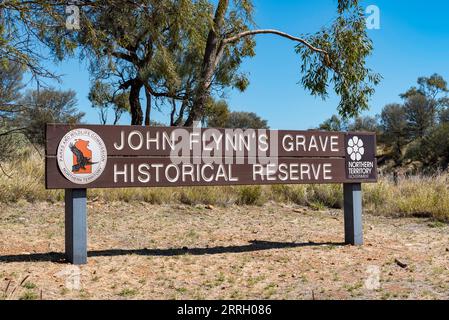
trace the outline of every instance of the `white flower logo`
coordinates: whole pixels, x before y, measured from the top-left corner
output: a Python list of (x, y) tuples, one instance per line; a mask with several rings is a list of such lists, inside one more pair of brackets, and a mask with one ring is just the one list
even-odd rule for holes
[(348, 141), (348, 146), (347, 151), (352, 161), (360, 161), (365, 152), (364, 145), (363, 141), (359, 138), (359, 137), (355, 136)]

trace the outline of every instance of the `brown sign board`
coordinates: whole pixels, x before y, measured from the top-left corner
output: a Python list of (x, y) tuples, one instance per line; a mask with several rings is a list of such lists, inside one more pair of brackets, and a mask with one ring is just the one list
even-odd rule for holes
[(130, 126), (70, 125), (49, 124), (46, 133), (46, 188), (52, 189), (190, 186), (282, 184), (339, 183), (364, 183), (377, 181), (376, 148), (376, 141), (374, 133), (347, 133), (339, 132), (233, 129), (177, 128)]

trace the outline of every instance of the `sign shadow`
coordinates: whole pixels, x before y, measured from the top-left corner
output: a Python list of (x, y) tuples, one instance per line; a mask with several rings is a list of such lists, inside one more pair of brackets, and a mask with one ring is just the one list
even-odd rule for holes
[[(344, 246), (344, 242), (306, 242), (302, 243), (286, 242), (276, 242), (252, 240), (246, 245), (220, 246), (215, 247), (193, 248), (189, 248), (185, 247), (181, 248), (155, 249), (120, 249), (98, 250), (88, 251), (88, 257), (107, 257), (133, 255), (148, 256), (162, 256), (169, 257), (185, 255), (200, 255), (230, 254), (270, 250), (277, 249), (283, 249), (309, 247)], [(64, 253), (56, 252), (49, 252), (47, 253), (24, 254), (16, 255), (8, 255), (0, 256), (0, 263), (29, 262), (39, 262), (68, 263)]]

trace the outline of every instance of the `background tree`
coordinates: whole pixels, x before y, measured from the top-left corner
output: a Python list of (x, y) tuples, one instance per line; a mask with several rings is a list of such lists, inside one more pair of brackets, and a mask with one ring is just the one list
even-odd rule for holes
[(107, 124), (108, 114), (111, 109), (114, 115), (113, 125), (117, 124), (124, 113), (129, 111), (129, 93), (125, 92), (117, 93), (113, 91), (111, 85), (107, 83), (96, 81), (91, 88), (89, 93), (88, 98), (91, 102), (93, 107), (97, 109), (99, 114), (100, 123), (104, 125)]
[(209, 127), (224, 128), (261, 129), (269, 129), (268, 122), (256, 114), (251, 112), (230, 112), (227, 102), (223, 100), (217, 101), (212, 100), (209, 104), (207, 111), (207, 115), (205, 118), (204, 124)]
[(332, 131), (336, 131), (334, 132), (341, 131), (346, 131), (347, 129), (347, 122), (343, 119), (336, 115), (333, 115), (332, 117), (326, 120), (321, 124), (320, 124), (318, 128), (319, 130)]
[(75, 92), (71, 90), (67, 91), (60, 91), (50, 88), (39, 91), (35, 90), (29, 91), (21, 98), (19, 103), (28, 106), (25, 110), (17, 114), (13, 122), (17, 128), (21, 128), (22, 131), (30, 141), (43, 146), (45, 143), (45, 125), (48, 123), (65, 123), (74, 124), (79, 123), (84, 115), (84, 113), (78, 111), (76, 107), (77, 102)]
[(422, 139), (418, 140), (407, 150), (406, 157), (413, 161), (419, 161), (422, 165), (422, 170), (427, 173), (433, 173), (439, 170), (447, 170), (449, 165), (449, 123), (445, 123), (433, 129), (425, 136)]
[[(113, 95), (112, 102), (112, 108), (114, 116), (114, 118), (113, 125), (119, 124), (118, 123), (124, 113), (129, 113), (130, 111), (129, 98), (129, 92), (122, 92), (117, 94)], [(146, 123), (147, 125), (151, 125), (151, 123)]]
[[(16, 102), (20, 97), (21, 91), (24, 87), (23, 82), (22, 84), (24, 70), (19, 64), (11, 61), (7, 62), (9, 63), (0, 64), (0, 136), (4, 143), (2, 145), (7, 146), (6, 139), (7, 135), (20, 130), (11, 125), (10, 121), (15, 115), (23, 109), (23, 107), (18, 106)], [(0, 151), (6, 153), (6, 151), (3, 147)]]
[(248, 128), (255, 129), (269, 129), (268, 122), (256, 114), (252, 112), (231, 112), (227, 121), (224, 128), (237, 128), (250, 129)]
[(406, 114), (404, 108), (399, 104), (389, 104), (384, 107), (381, 114), (381, 127), (383, 132), (381, 142), (385, 143), (386, 146), (391, 147), (391, 154), (394, 161), (396, 165), (400, 165), (402, 157), (402, 148), (406, 145), (408, 141), (407, 122)]
[(20, 97), (21, 91), (24, 87), (23, 82), (23, 77), (24, 69), (17, 63), (10, 61), (0, 65), (0, 169), (2, 172), (1, 162), (10, 160), (17, 155), (20, 144), (20, 128), (16, 128), (11, 122), (14, 117), (24, 107), (19, 107), (16, 103)]
[(112, 99), (111, 94), (111, 87), (107, 84), (103, 83), (97, 80), (93, 86), (92, 86), (88, 95), (88, 98), (92, 104), (92, 107), (98, 110), (99, 118), (101, 124), (106, 125), (107, 123), (108, 113), (110, 105)]
[(425, 96), (421, 94), (415, 94), (407, 97), (404, 106), (404, 110), (406, 115), (407, 121), (408, 132), (411, 139), (415, 139), (423, 137), (435, 124), (437, 115), (435, 106), (433, 102)]
[(12, 109), (12, 105), (20, 96), (20, 91), (24, 88), (23, 81), (24, 68), (19, 64), (10, 60), (9, 62), (0, 65), (0, 115), (2, 111), (3, 112), (13, 111)]
[[(429, 77), (419, 77), (417, 81), (418, 86), (411, 87), (408, 91), (400, 95), (406, 102), (411, 99), (415, 99), (414, 103), (420, 105), (425, 110), (421, 113), (428, 113), (427, 117), (431, 117), (431, 126), (434, 126), (436, 121), (436, 117), (439, 111), (444, 107), (449, 105), (449, 99), (447, 95), (449, 91), (446, 80), (439, 74), (434, 74)], [(414, 108), (417, 108), (416, 104)]]
[(377, 116), (374, 117), (370, 116), (365, 116), (363, 117), (356, 117), (348, 126), (348, 130), (351, 131), (370, 132), (374, 132), (378, 134), (380, 133), (380, 130)]
[(205, 123), (208, 127), (223, 128), (227, 126), (230, 114), (231, 113), (228, 106), (227, 102), (224, 100), (214, 101), (216, 100), (211, 99), (210, 103), (209, 103), (207, 111), (207, 115), (205, 118)]
[(333, 115), (332, 117), (324, 121), (323, 123), (319, 125), (318, 129), (326, 131), (361, 131), (381, 133), (380, 132), (378, 116), (373, 117), (371, 116), (356, 117), (355, 119), (351, 120), (342, 118), (337, 115)]
[(447, 108), (442, 109), (439, 114), (439, 121), (441, 124), (448, 123), (449, 123), (449, 108), (445, 107)]
[[(42, 50), (39, 50), (39, 41), (41, 37), (46, 31), (55, 26), (55, 20), (59, 26), (65, 21), (64, 15), (57, 14), (57, 6), (62, 14), (65, 5), (64, 1), (55, 1), (35, 0), (31, 1), (11, 0), (2, 0), (0, 3), (0, 64), (4, 66), (10, 63), (21, 66), (29, 71), (35, 79), (49, 77), (54, 78), (55, 76), (52, 72), (45, 68), (41, 62), (46, 58), (41, 54)], [(44, 19), (41, 17), (48, 17)]]

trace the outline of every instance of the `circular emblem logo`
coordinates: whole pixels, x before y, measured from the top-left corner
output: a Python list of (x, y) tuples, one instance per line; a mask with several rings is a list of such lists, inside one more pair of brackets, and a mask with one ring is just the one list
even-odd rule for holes
[(107, 151), (104, 143), (100, 136), (93, 131), (88, 129), (76, 129), (67, 133), (62, 139), (58, 147), (57, 158), (59, 168), (64, 176), (69, 180), (74, 183), (82, 185), (88, 184), (96, 180), (102, 173), (106, 166), (107, 160)]
[(347, 151), (352, 161), (360, 161), (365, 152), (364, 143), (359, 137), (355, 136), (348, 141), (348, 146)]

